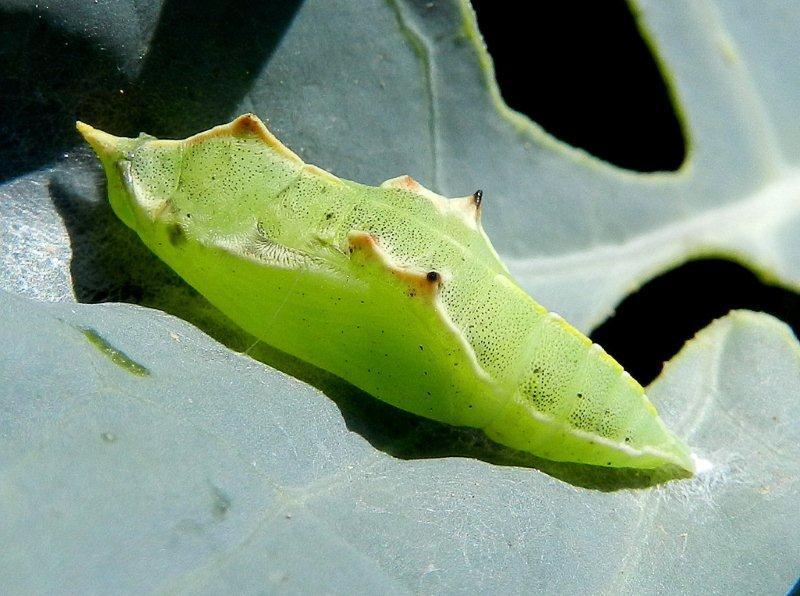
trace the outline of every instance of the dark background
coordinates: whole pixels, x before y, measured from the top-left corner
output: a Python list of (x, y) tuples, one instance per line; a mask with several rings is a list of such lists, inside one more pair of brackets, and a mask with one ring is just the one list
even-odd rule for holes
[[(493, 58), (500, 91), (510, 107), (531, 117), (551, 134), (604, 160), (627, 169), (644, 172), (678, 170), (687, 154), (683, 133), (666, 86), (653, 55), (638, 30), (637, 23), (624, 0), (537, 2), (525, 3), (524, 14), (510, 15), (507, 4), (496, 0), (473, 0), (481, 33)], [(615, 315), (592, 333), (592, 339), (602, 345), (638, 380), (646, 385), (659, 374), (663, 362), (674, 356), (684, 343), (713, 320), (739, 308), (768, 312), (789, 323), (800, 336), (800, 295), (761, 282), (751, 271), (733, 262), (719, 259), (705, 259), (689, 262), (655, 279), (619, 304)]]

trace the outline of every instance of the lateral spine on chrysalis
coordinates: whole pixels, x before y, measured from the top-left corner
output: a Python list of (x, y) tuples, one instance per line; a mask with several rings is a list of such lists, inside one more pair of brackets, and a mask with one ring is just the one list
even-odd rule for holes
[(378, 241), (374, 235), (365, 232), (353, 231), (348, 234), (349, 251), (351, 254), (358, 252), (363, 253), (365, 258), (377, 263), (396, 279), (407, 286), (407, 291), (410, 297), (420, 296), (428, 299), (435, 308), (440, 308), (436, 301), (442, 281), (441, 275), (434, 271), (422, 271), (401, 265), (395, 262), (389, 254), (379, 246)]
[(161, 141), (169, 143), (181, 143), (188, 146), (198, 145), (209, 139), (218, 138), (255, 137), (261, 140), (277, 153), (289, 161), (300, 167), (305, 165), (302, 159), (287, 147), (270, 132), (259, 118), (250, 112), (236, 118), (230, 123), (216, 126), (209, 130), (194, 135), (182, 141)]
[(460, 220), (471, 230), (479, 231), (480, 226), (480, 206), (482, 198), (482, 191), (478, 191), (472, 195), (465, 197), (449, 199), (428, 189), (408, 175), (403, 175), (385, 181), (381, 184), (381, 188), (399, 189), (411, 192), (427, 199), (442, 215), (455, 217)]
[(446, 283), (442, 273), (434, 270), (422, 270), (397, 263), (391, 255), (381, 247), (378, 240), (373, 234), (359, 231), (352, 231), (347, 235), (349, 256), (364, 264), (373, 264), (388, 275), (386, 280), (393, 280), (399, 283), (409, 300), (422, 300), (443, 326), (443, 331), (455, 340), (468, 359), (475, 375), (484, 382), (495, 382), (481, 365), (473, 348), (453, 321), (441, 302), (439, 296), (442, 285)]

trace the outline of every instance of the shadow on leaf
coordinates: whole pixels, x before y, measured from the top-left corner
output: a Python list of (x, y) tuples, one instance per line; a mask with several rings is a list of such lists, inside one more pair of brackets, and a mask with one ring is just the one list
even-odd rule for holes
[[(160, 11), (158, 25), (136, 76), (129, 60), (100, 45), (100, 40), (68, 33), (46, 9), (0, 9), (0, 131), (5, 141), (0, 149), (0, 181), (34, 170), (54, 161), (57, 156), (82, 143), (74, 129), (75, 120), (82, 120), (117, 134), (135, 136), (141, 131), (167, 137), (183, 137), (221, 122), (232, 116), (283, 36), (301, 2), (296, 0), (278, 2), (198, 0), (190, 5), (176, 0), (166, 0)], [(87, 4), (85, 30), (91, 32), (91, 4)]]
[[(126, 118), (118, 91), (127, 81), (116, 65), (111, 54), (106, 53), (84, 38), (69, 34), (50, 23), (35, 11), (6, 10), (0, 10), (0, 94), (0, 132), (4, 141), (0, 146), (0, 181), (40, 168), (79, 143), (73, 127), (77, 113), (95, 114), (100, 108), (122, 120)], [(122, 123), (109, 122), (116, 126)]]

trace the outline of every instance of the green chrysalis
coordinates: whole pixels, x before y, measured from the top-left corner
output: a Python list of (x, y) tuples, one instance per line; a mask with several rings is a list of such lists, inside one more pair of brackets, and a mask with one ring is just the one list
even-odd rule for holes
[(140, 236), (149, 248), (242, 328), (268, 343), (343, 378), (375, 396), (402, 409), (446, 423), (481, 428), (496, 442), (549, 459), (618, 467), (653, 468), (671, 463), (693, 472), (689, 450), (665, 426), (639, 384), (597, 345), (528, 296), (513, 280), (480, 227), (481, 191), (465, 198), (445, 199), (403, 175), (373, 188), (345, 180), (306, 163), (277, 140), (256, 116), (248, 114), (182, 141), (160, 140), (144, 135), (136, 139), (114, 137), (80, 122), (77, 127), (98, 154), (107, 173), (109, 198), (115, 213)]

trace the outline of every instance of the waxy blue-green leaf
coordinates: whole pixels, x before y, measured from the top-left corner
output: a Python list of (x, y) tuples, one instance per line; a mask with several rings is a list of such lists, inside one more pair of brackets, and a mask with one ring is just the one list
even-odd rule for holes
[(694, 444), (702, 445), (714, 466), (690, 480), (671, 482), (654, 489), (605, 492), (576, 488), (536, 470), (493, 465), (469, 458), (395, 460), (349, 430), (338, 410), (322, 393), (227, 349), (176, 318), (133, 306), (44, 304), (2, 293), (0, 297), (0, 342), (15, 346), (0, 355), (0, 520), (0, 589), (7, 593), (179, 591), (196, 593), (285, 591), (380, 592), (694, 592), (698, 586), (718, 592), (784, 591), (793, 581), (800, 550), (791, 530), (799, 495), (800, 430), (792, 419), (800, 383), (800, 348), (785, 326), (764, 315), (736, 312), (702, 332), (672, 363), (651, 390), (670, 425)]
[[(483, 224), (524, 288), (587, 332), (635, 286), (695, 254), (729, 254), (788, 287), (798, 287), (800, 112), (800, 8), (781, 2), (649, 0), (632, 4), (673, 89), (689, 140), (688, 160), (681, 172), (644, 175), (618, 170), (561, 144), (500, 107), (486, 60), (458, 1), (254, 2), (245, 10), (221, 15), (226, 4), (138, 1), (41, 3), (25, 0), (1, 0), (0, 129), (0, 284), (15, 292), (50, 301), (137, 301), (180, 315), (238, 350), (252, 346), (252, 338), (231, 333), (217, 313), (146, 253), (106, 207), (102, 175), (72, 127), (78, 117), (132, 137), (142, 130), (176, 139), (251, 110), (270, 120), (271, 129), (306, 160), (371, 185), (405, 172), (442, 194), (458, 196), (482, 187), (490, 204)], [(274, 354), (260, 354), (336, 397), (347, 423), (320, 394), (298, 405), (307, 390), (291, 381), (279, 400), (268, 400), (272, 381), (242, 383), (242, 360), (175, 322), (200, 342), (194, 359), (182, 351), (149, 361), (163, 315), (131, 308), (141, 318), (101, 321), (109, 307), (92, 307), (81, 321), (152, 373), (143, 382), (160, 382), (159, 370), (174, 370), (174, 399), (213, 400), (191, 422), (216, 424), (248, 460), (271, 457), (291, 488), (310, 484), (334, 468), (342, 473), (292, 497), (314, 493), (300, 526), (274, 526), (283, 511), (270, 491), (237, 470), (230, 484), (196, 464), (196, 453), (209, 451), (213, 473), (231, 464), (215, 434), (194, 442), (157, 408), (136, 425), (133, 413), (120, 412), (121, 427), (142, 432), (136, 449), (118, 451), (107, 466), (94, 448), (108, 428), (78, 408), (62, 421), (65, 394), (91, 395), (81, 346), (120, 376), (105, 382), (96, 412), (113, 411), (107, 399), (128, 375), (71, 328), (68, 342), (30, 305), (24, 334), (3, 317), (0, 330), (13, 334), (2, 355), (32, 374), (15, 379), (14, 403), (41, 407), (1, 419), (26, 433), (3, 434), (2, 502), (16, 513), (2, 529), (6, 542), (3, 577), (11, 587), (74, 585), (130, 591), (156, 585), (189, 591), (285, 586), (303, 589), (410, 591), (516, 590), (785, 592), (795, 579), (800, 547), (792, 525), (797, 504), (797, 377), (796, 346), (774, 322), (738, 315), (699, 337), (649, 392), (667, 421), (722, 472), (652, 490), (605, 493), (576, 488), (527, 468), (493, 467), (474, 460), (392, 460), (381, 449), (408, 457), (477, 451), (439, 429), (377, 411), (349, 388)], [(226, 502), (241, 522), (222, 540), (210, 529)], [(30, 396), (63, 396), (46, 406)], [(364, 462), (340, 445), (363, 448)], [(123, 334), (142, 334), (140, 348)], [(62, 569), (77, 569), (67, 585)], [(170, 398), (161, 385), (150, 394)], [(216, 499), (207, 478), (222, 492)]]

